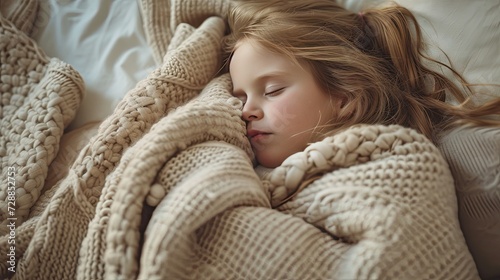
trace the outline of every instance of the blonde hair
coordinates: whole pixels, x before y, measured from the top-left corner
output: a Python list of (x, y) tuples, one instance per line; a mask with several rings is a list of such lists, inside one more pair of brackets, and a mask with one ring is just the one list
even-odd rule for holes
[[(245, 0), (233, 1), (228, 20), (231, 33), (225, 38), (225, 51), (228, 61), (238, 42), (244, 39), (255, 40), (269, 50), (286, 56), (296, 63), (305, 63), (311, 70), (319, 83), (326, 92), (345, 100), (343, 109), (350, 114), (340, 114), (341, 118), (335, 121), (334, 132), (359, 123), (376, 124), (398, 124), (416, 129), (434, 141), (436, 133), (458, 123), (464, 123), (480, 125), (500, 125), (499, 121), (487, 117), (498, 113), (500, 98), (476, 108), (464, 90), (472, 92), (471, 88), (459, 74), (449, 67), (424, 55), (419, 25), (410, 11), (403, 7), (396, 5), (367, 10), (359, 14), (349, 11), (330, 0), (274, 0)], [(443, 65), (452, 71), (464, 85), (462, 89), (443, 75), (429, 69), (421, 62), (425, 59)], [(445, 102), (446, 92), (450, 93), (461, 105), (453, 106)]]

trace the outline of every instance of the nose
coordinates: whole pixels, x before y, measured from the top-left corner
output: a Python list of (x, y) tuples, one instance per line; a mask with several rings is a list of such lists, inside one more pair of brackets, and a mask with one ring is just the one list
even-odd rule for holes
[(253, 102), (251, 102), (248, 99), (244, 106), (242, 112), (242, 116), (245, 121), (254, 121), (262, 119), (263, 115), (264, 115), (262, 109)]

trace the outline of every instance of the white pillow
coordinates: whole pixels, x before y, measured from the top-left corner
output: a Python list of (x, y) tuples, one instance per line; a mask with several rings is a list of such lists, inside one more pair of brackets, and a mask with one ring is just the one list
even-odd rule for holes
[(130, 89), (134, 88), (137, 82), (145, 77), (155, 66), (150, 47), (146, 41), (139, 7), (136, 0), (122, 0), (118, 1), (104, 0), (95, 1), (71, 0), (41, 0), (39, 13), (31, 35), (49, 56), (58, 58), (72, 65), (83, 76), (86, 87), (86, 93), (75, 118), (68, 129), (73, 129), (90, 122), (102, 120), (112, 113), (116, 105)]
[[(431, 0), (395, 0), (398, 4), (409, 9), (416, 17), (423, 32), (424, 39), (428, 45), (428, 55), (448, 65), (450, 64), (443, 52), (448, 55), (454, 69), (458, 71), (470, 83), (489, 84), (493, 83), (500, 84), (500, 0), (477, 1), (463, 0), (443, 0), (439, 1)], [(348, 9), (357, 12), (367, 7), (389, 2), (385, 0), (340, 0), (339, 3)], [(500, 96), (500, 88), (488, 86), (486, 87), (475, 87), (475, 91)], [(450, 78), (455, 79), (449, 71), (441, 70)]]

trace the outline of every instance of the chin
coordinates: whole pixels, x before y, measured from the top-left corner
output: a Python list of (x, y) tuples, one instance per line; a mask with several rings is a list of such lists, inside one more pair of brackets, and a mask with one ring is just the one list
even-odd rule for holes
[(258, 164), (264, 167), (269, 168), (275, 168), (281, 165), (285, 158), (276, 156), (266, 155), (267, 156), (261, 155), (262, 156), (257, 155), (256, 157)]

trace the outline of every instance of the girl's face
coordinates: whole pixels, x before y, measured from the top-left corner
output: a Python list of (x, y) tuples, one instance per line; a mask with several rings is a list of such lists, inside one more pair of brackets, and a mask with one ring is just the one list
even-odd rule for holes
[(279, 166), (286, 158), (295, 153), (304, 150), (309, 143), (317, 141), (319, 136), (328, 128), (327, 124), (331, 123), (340, 107), (340, 102), (323, 91), (307, 68), (296, 65), (283, 55), (270, 52), (255, 41), (246, 39), (238, 43), (230, 63), (230, 73), (233, 84), (233, 95), (244, 101), (243, 118), (247, 124), (247, 135), (250, 141), (258, 162), (263, 166), (273, 168)]

